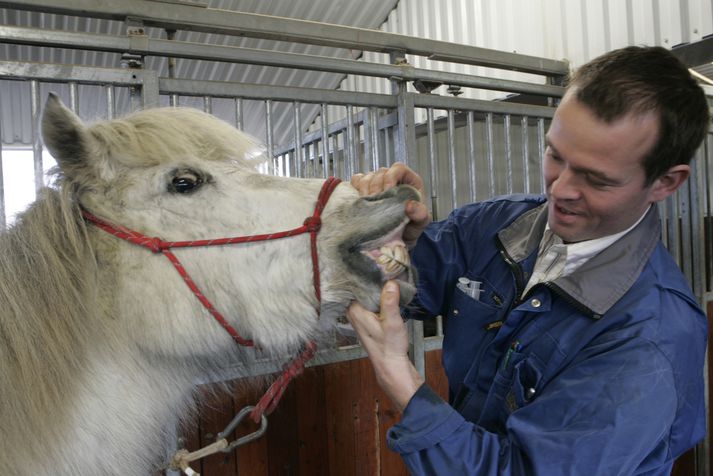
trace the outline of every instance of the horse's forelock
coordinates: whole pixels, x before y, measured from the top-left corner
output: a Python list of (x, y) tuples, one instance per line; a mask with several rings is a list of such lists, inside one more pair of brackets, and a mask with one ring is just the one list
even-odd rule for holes
[(251, 167), (264, 160), (263, 151), (258, 141), (224, 121), (196, 109), (179, 107), (147, 109), (118, 120), (103, 121), (94, 124), (89, 128), (90, 134), (116, 158), (129, 166), (148, 166), (171, 162), (181, 158), (192, 157), (200, 159), (230, 159), (241, 165)]

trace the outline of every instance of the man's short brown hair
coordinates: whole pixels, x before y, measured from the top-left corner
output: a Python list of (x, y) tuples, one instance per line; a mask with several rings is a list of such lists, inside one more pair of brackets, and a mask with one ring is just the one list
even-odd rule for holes
[(612, 51), (596, 58), (577, 69), (567, 85), (567, 90), (605, 122), (610, 122), (632, 113), (646, 113), (652, 111), (658, 113), (660, 119), (658, 140), (644, 160), (647, 187), (674, 165), (688, 164), (707, 133), (709, 121), (709, 107), (703, 90), (690, 74), (687, 68), (667, 49), (660, 47), (637, 47), (633, 46)]

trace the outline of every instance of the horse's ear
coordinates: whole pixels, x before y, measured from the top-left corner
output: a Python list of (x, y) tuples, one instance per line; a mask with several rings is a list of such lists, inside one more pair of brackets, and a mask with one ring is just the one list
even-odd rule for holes
[(86, 162), (91, 139), (86, 127), (78, 116), (65, 106), (57, 95), (50, 92), (45, 105), (42, 120), (42, 130), (43, 142), (57, 162), (59, 166), (65, 173), (75, 167), (80, 166)]

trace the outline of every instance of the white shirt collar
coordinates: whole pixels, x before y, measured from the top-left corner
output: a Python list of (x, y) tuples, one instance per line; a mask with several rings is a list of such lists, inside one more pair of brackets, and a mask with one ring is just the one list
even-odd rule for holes
[[(625, 230), (614, 234), (594, 239), (565, 245), (567, 250), (566, 260), (563, 275), (569, 275), (591, 258), (614, 243), (638, 225), (643, 219), (648, 212), (648, 208), (634, 224)], [(545, 234), (549, 228), (549, 224), (547, 224)]]
[(528, 282), (523, 292), (523, 297), (535, 285), (541, 282), (553, 281), (559, 277), (568, 275), (572, 273), (590, 259), (611, 245), (630, 231), (642, 221), (648, 211), (648, 208), (635, 223), (625, 230), (608, 236), (598, 238), (570, 244), (564, 244), (561, 238), (553, 233), (547, 223), (539, 247), (535, 266)]

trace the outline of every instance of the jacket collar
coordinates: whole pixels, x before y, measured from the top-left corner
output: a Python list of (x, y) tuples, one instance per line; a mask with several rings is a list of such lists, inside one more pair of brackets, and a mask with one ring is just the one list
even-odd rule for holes
[[(589, 260), (571, 274), (554, 280), (548, 286), (574, 303), (593, 318), (599, 318), (609, 310), (630, 288), (637, 279), (659, 241), (660, 233), (660, 225), (658, 217), (658, 207), (653, 205), (639, 224), (628, 233)], [(505, 251), (514, 261), (521, 262), (537, 250), (547, 222), (547, 202), (523, 214), (509, 226), (499, 232), (498, 236)]]

